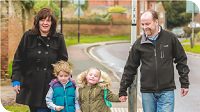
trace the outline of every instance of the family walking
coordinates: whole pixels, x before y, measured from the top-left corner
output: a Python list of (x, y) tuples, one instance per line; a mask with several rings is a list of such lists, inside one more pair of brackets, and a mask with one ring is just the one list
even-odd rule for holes
[(68, 55), (63, 34), (56, 31), (57, 25), (57, 19), (50, 8), (43, 8), (35, 15), (34, 19), (33, 28), (25, 32), (21, 39), (13, 59), (12, 76), (13, 90), (17, 93), (16, 98), (16, 103), (27, 105), (29, 106), (30, 112), (58, 112), (56, 111), (65, 112), (111, 112), (112, 102), (125, 102), (128, 96), (127, 93), (127, 88), (132, 84), (134, 75), (137, 75), (137, 69), (141, 64), (141, 78), (140, 76), (142, 99), (142, 104), (144, 112), (174, 112), (174, 89), (176, 89), (174, 78), (174, 63), (176, 64), (176, 68), (180, 76), (181, 90), (181, 95), (184, 96), (189, 92), (189, 81), (188, 77), (189, 69), (187, 65), (187, 57), (182, 46), (173, 33), (163, 29), (158, 23), (158, 16), (156, 11), (152, 10), (148, 10), (143, 13), (141, 17), (141, 23), (144, 34), (138, 38), (132, 47), (126, 63), (120, 84), (119, 94), (115, 94), (110, 90), (111, 84), (111, 79), (107, 73), (95, 67), (88, 68), (88, 70), (84, 71), (77, 76), (76, 81), (72, 76), (72, 69), (68, 62)]

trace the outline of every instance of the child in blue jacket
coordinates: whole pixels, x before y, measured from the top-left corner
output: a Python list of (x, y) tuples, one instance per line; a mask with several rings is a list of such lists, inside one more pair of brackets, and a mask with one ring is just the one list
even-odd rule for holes
[(56, 74), (57, 78), (52, 80), (50, 83), (50, 88), (46, 96), (46, 101), (47, 107), (51, 109), (51, 112), (57, 112), (55, 111), (66, 112), (81, 112), (78, 102), (78, 96), (77, 96), (75, 80), (70, 77), (72, 73), (72, 70), (70, 66), (67, 62), (61, 60), (54, 64), (52, 64), (54, 68), (55, 76)]

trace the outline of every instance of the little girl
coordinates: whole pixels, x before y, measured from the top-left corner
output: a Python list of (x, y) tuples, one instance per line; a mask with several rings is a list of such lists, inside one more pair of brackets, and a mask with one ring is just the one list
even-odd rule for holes
[(115, 102), (121, 102), (119, 101), (119, 97), (117, 94), (113, 94), (109, 89), (109, 88), (111, 85), (111, 81), (109, 77), (108, 78), (108, 74), (98, 69), (99, 68), (92, 67), (87, 71), (83, 72), (77, 76), (76, 84), (79, 89), (78, 91), (79, 93), (79, 104), (82, 112), (111, 112), (110, 107), (111, 107), (111, 103), (108, 101)]

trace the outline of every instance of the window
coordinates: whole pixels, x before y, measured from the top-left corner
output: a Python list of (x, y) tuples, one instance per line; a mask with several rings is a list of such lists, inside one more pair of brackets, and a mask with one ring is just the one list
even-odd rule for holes
[(164, 17), (162, 12), (160, 12), (160, 18), (163, 18)]
[(145, 1), (145, 12), (147, 9), (147, 1)]
[(154, 3), (151, 3), (151, 9), (154, 9)]
[(144, 1), (140, 1), (140, 13), (143, 13), (144, 11)]
[(141, 23), (140, 25), (140, 35), (142, 35), (143, 34), (142, 25)]

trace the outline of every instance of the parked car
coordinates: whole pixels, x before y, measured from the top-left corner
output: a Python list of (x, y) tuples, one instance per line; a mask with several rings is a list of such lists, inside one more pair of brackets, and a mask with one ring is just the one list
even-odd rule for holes
[(172, 31), (177, 37), (184, 38), (186, 34), (183, 28), (182, 27), (180, 28), (173, 28)]

